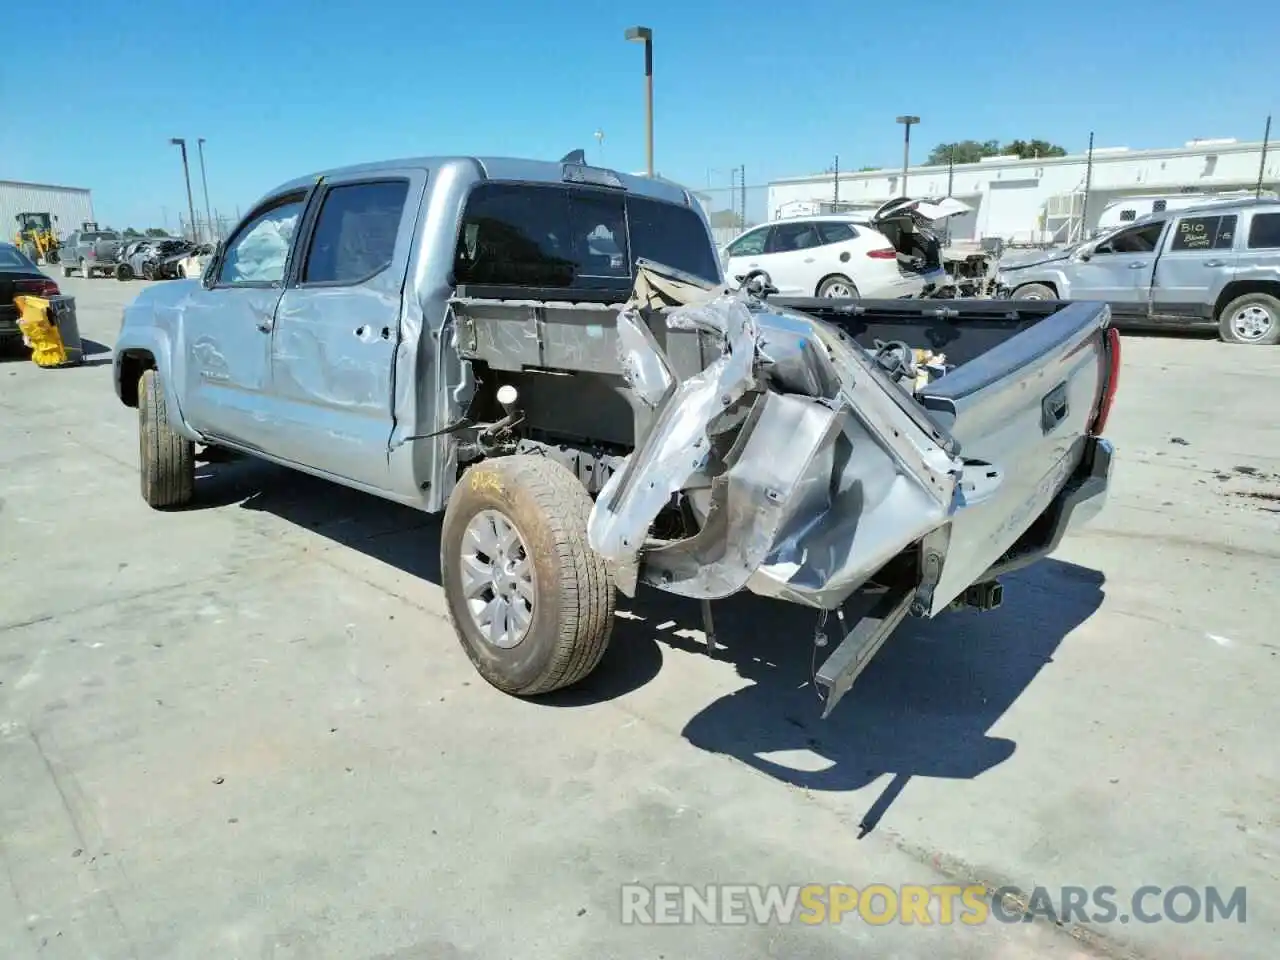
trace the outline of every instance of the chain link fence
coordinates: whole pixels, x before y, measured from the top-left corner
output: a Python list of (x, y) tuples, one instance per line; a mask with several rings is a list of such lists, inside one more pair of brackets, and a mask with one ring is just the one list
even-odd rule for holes
[(726, 187), (714, 187), (697, 190), (696, 196), (706, 212), (717, 247), (721, 249), (745, 230), (768, 221), (768, 187), (764, 185), (735, 185)]

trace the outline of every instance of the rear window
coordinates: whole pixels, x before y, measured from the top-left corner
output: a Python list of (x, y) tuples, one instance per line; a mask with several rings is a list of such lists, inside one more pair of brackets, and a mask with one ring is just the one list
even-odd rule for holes
[(1255, 213), (1251, 223), (1248, 238), (1248, 249), (1271, 249), (1280, 248), (1280, 213)]
[(0, 246), (0, 269), (15, 270), (35, 270), (36, 266), (14, 246)]
[(84, 233), (80, 234), (80, 240), (88, 242), (96, 242), (101, 240), (108, 241), (119, 240), (119, 234), (112, 232), (92, 232), (90, 233)]
[(636, 258), (649, 258), (716, 283), (717, 262), (702, 220), (690, 209), (608, 190), (568, 189), (558, 186), (488, 183), (475, 187), (466, 206), (455, 262), (455, 280), (459, 284), (596, 289), (629, 289)]

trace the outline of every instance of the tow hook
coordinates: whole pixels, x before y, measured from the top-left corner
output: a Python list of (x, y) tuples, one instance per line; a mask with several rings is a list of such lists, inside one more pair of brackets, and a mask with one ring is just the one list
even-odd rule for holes
[(997, 609), (1002, 605), (1003, 597), (1003, 585), (997, 580), (972, 584), (951, 605), (952, 609), (971, 608), (985, 612)]

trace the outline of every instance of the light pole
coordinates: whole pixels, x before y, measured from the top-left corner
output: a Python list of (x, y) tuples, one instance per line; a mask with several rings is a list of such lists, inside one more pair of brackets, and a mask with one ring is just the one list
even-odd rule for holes
[(652, 55), (653, 45), (651, 28), (640, 26), (626, 28), (625, 37), (626, 41), (643, 41), (645, 56), (647, 168), (649, 178), (654, 176), (653, 127), (653, 60)]
[(198, 147), (203, 191), (206, 210), (206, 223), (208, 228), (210, 241), (212, 241), (214, 234), (214, 229), (210, 206), (205, 168), (205, 164), (203, 152), (203, 144), (206, 142), (204, 138), (198, 138)]
[(198, 243), (198, 233), (197, 233), (189, 171), (185, 138), (171, 138), (170, 144), (180, 146), (182, 159), (192, 230), (192, 240)]
[(594, 135), (598, 145), (598, 150), (599, 160), (602, 167), (604, 166), (603, 143), (605, 136), (603, 130), (598, 128), (595, 132)]
[(919, 116), (903, 115), (896, 118), (896, 122), (904, 125), (904, 152), (902, 182), (902, 196), (907, 196), (907, 182), (909, 161), (910, 139), (910, 132), (911, 126), (920, 122)]

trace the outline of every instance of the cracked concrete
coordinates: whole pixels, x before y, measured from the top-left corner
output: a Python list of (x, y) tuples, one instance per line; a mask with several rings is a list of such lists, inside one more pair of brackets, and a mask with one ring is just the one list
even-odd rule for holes
[[(583, 688), (533, 703), (498, 695), (476, 676), (443, 620), (434, 518), (259, 463), (239, 461), (202, 466), (197, 508), (169, 515), (148, 511), (137, 493), (135, 416), (114, 401), (107, 364), (47, 372), (17, 361), (0, 365), (0, 957), (395, 959), (496, 957), (629, 958), (738, 956), (1052, 958), (1116, 957), (1270, 959), (1280, 932), (1274, 901), (1280, 886), (1280, 759), (1265, 734), (1280, 688), (1274, 590), (1280, 574), (1280, 516), (1268, 498), (1280, 469), (1280, 352), (1198, 340), (1131, 337), (1111, 434), (1121, 453), (1112, 501), (1094, 529), (1070, 537), (1055, 558), (1009, 580), (1003, 610), (906, 624), (826, 724), (809, 687), (813, 617), (748, 597), (718, 605), (719, 652), (702, 654), (696, 606), (645, 593), (623, 609), (607, 661)], [(944, 926), (629, 926), (619, 923), (621, 883), (948, 883), (1021, 886), (1115, 886), (1121, 903), (1141, 885), (1248, 887), (1248, 922), (1095, 924), (1073, 933), (1043, 922)], [(109, 345), (134, 284), (71, 279), (85, 336)]]

